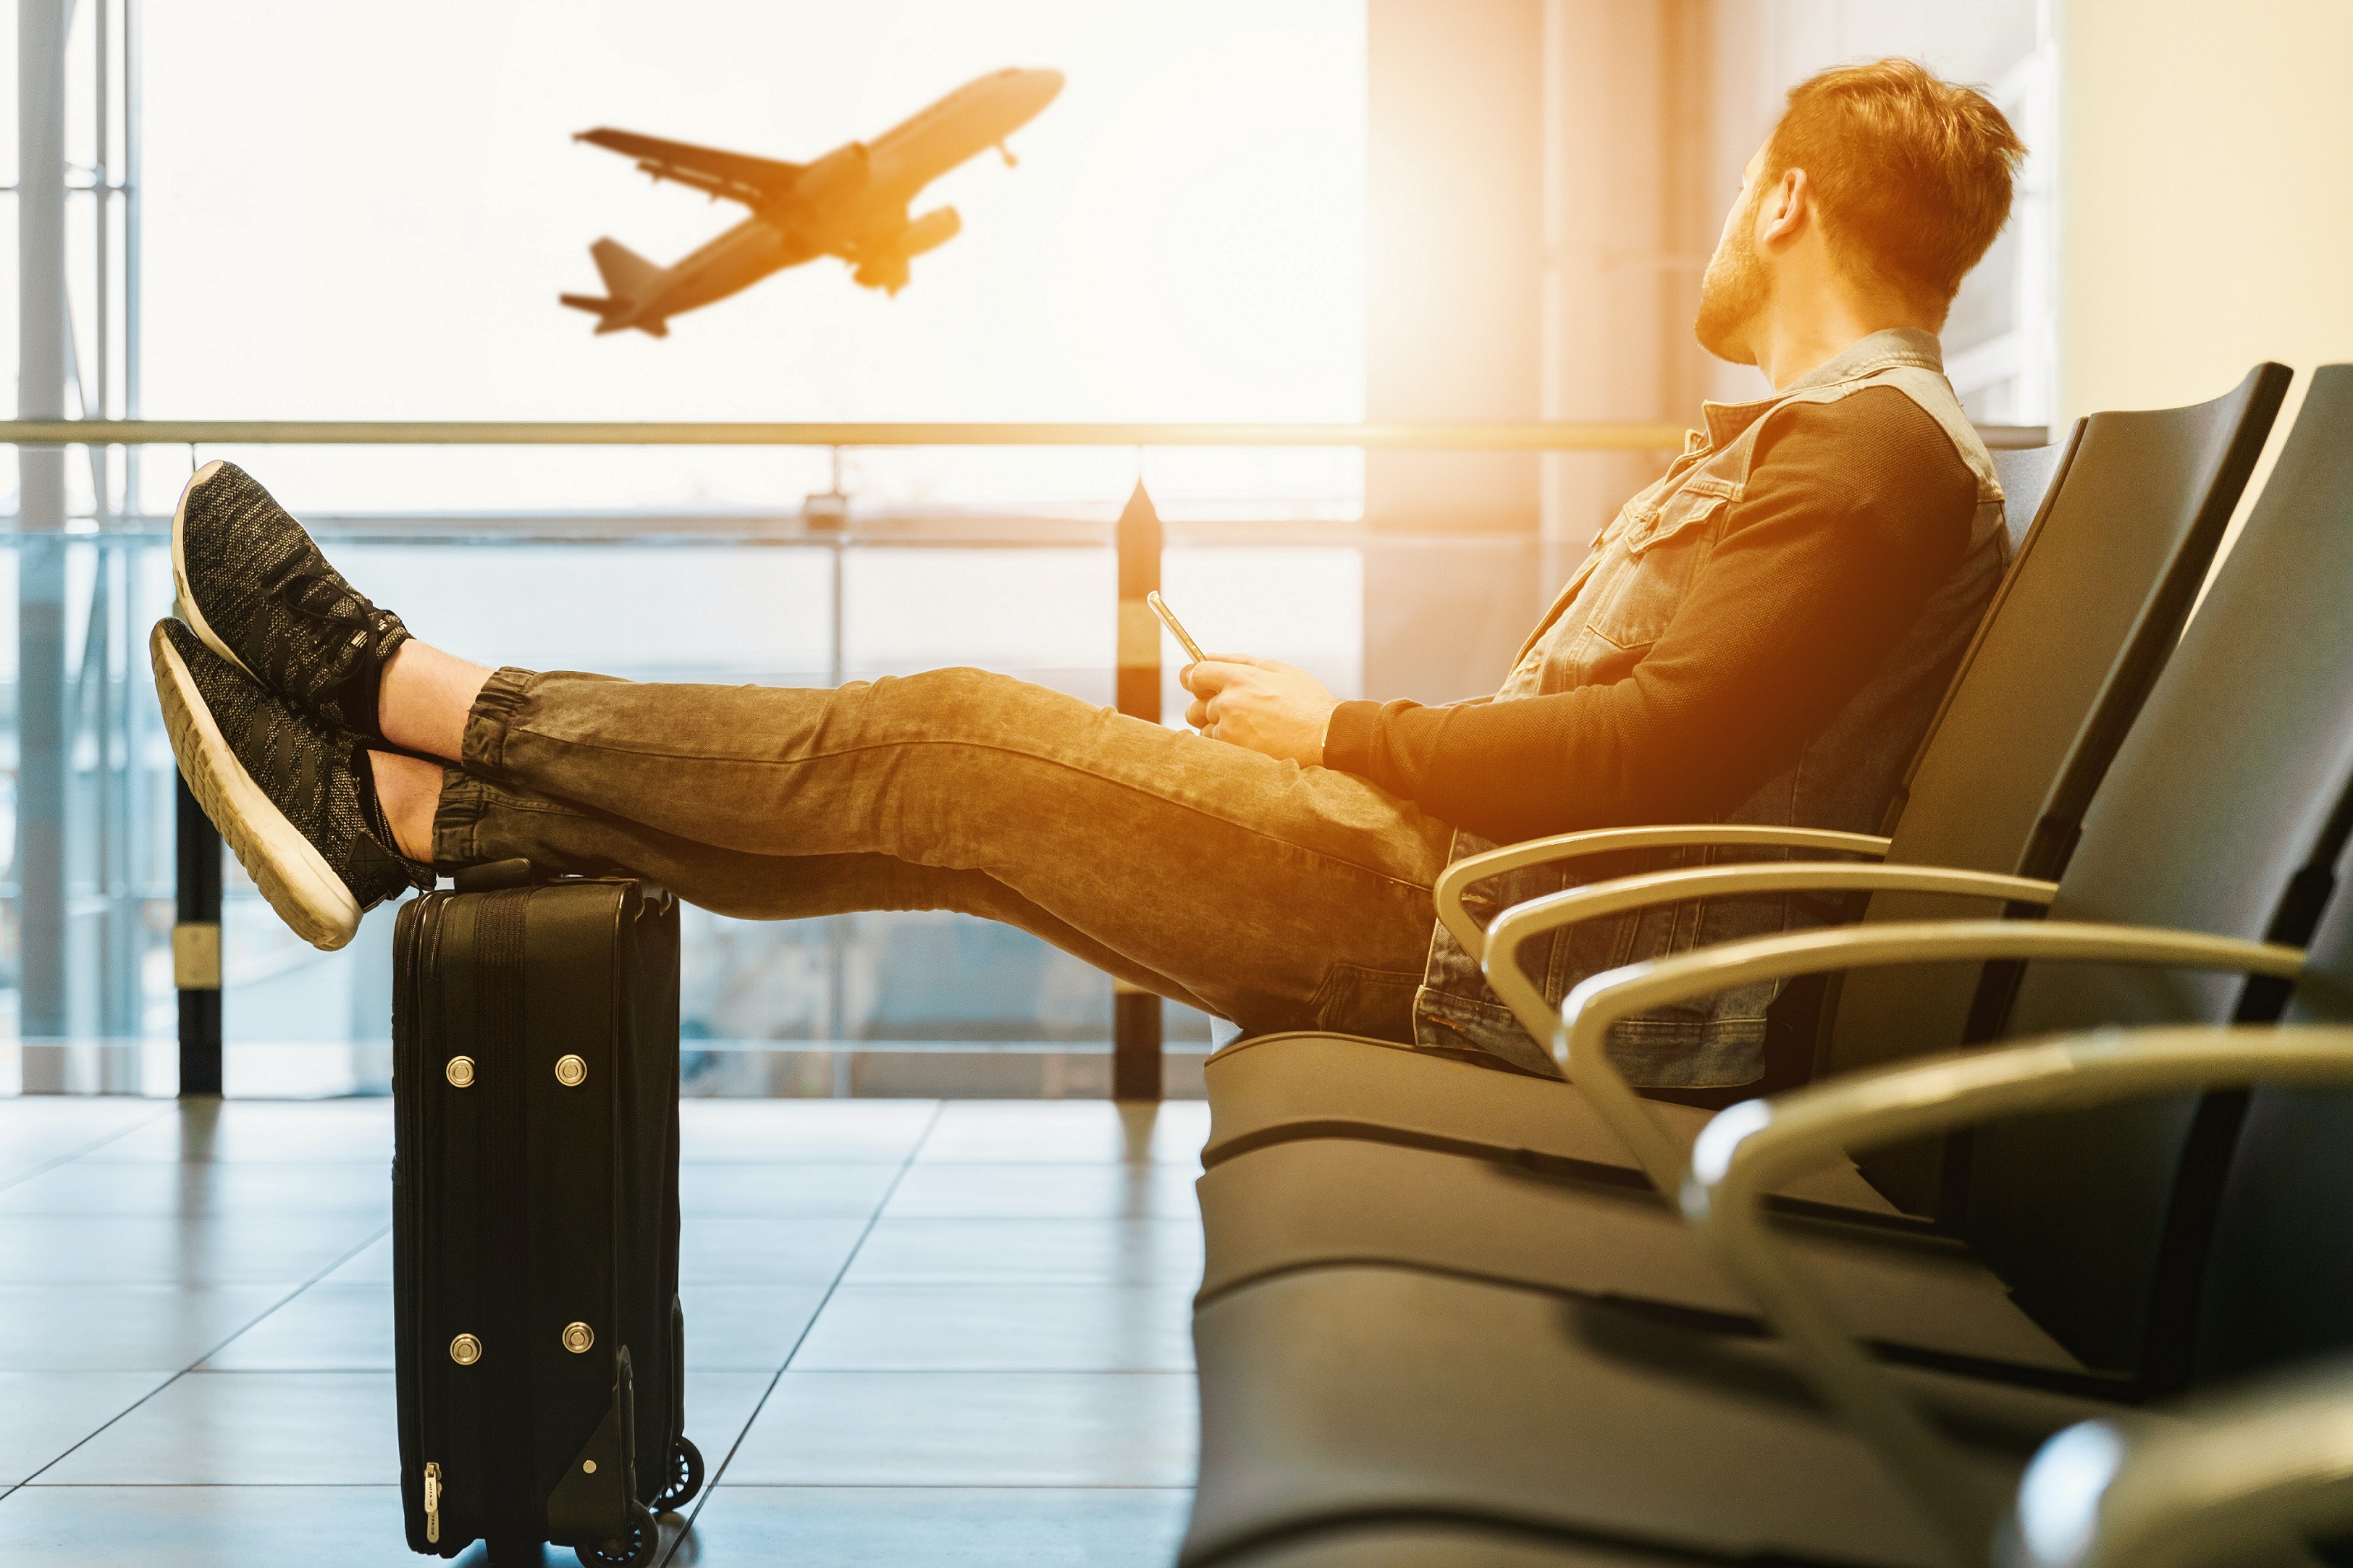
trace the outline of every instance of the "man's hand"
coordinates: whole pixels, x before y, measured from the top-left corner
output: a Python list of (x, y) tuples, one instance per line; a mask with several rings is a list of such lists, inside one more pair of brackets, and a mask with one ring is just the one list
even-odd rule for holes
[(1220, 655), (1188, 665), (1179, 673), (1180, 683), (1195, 696), (1186, 713), (1187, 722), (1207, 736), (1307, 766), (1322, 764), (1324, 734), (1337, 700), (1314, 676), (1294, 667), (1268, 659)]

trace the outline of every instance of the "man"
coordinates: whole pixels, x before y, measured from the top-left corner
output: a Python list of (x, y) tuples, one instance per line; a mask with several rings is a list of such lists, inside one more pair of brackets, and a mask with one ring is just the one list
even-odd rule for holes
[[(1526, 836), (1628, 823), (1726, 820), (1873, 830), (2001, 571), (2000, 495), (1988, 458), (1941, 374), (1936, 332), (1960, 281), (2005, 222), (2021, 144), (1991, 103), (1900, 59), (1829, 71), (1803, 84), (1746, 175), (1704, 279), (1696, 332), (1710, 353), (1764, 371), (1771, 397), (1715, 406), (1662, 479), (1628, 503), (1557, 600), (1493, 698), (1444, 708), (1337, 701), (1304, 671), (1244, 657), (1211, 658), (1183, 671), (1198, 736), (1176, 733), (997, 675), (955, 669), (828, 690), (640, 684), (575, 673), (483, 668), (422, 644), (333, 572), (300, 527), (244, 472), (216, 462), (192, 479), (174, 521), (179, 611), (152, 639), (160, 693), (182, 771), (274, 907), (308, 941), (340, 946), (367, 907), (440, 871), (520, 856), (562, 871), (632, 870), (729, 915), (786, 919), (861, 909), (951, 909), (1015, 923), (1120, 977), (1261, 1032), (1310, 1026), (1476, 1053), (1542, 1072), (1551, 1066), (1432, 918), (1430, 888), (1451, 858)], [(1759, 1073), (1767, 989), (1629, 1023), (1612, 1047), (1637, 1083), (1736, 1085)], [(1566, 933), (1531, 966), (1554, 999), (1587, 973), (1681, 946), (1774, 929), (1811, 912), (1769, 900), (1599, 921)], [(1588, 862), (1509, 886), (1507, 897), (1627, 869)]]

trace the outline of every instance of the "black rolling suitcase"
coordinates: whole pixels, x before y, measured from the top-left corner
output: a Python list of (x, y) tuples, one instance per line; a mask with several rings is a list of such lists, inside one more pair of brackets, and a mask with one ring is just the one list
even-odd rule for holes
[(457, 891), (426, 893), (399, 910), (395, 946), (395, 1224), (398, 1422), (407, 1542), (414, 1551), (451, 1558), (480, 1538), (494, 1557), (536, 1560), (541, 1542), (575, 1547), (584, 1564), (649, 1563), (659, 1542), (653, 1512), (682, 1504), (702, 1484), (702, 1460), (683, 1434), (682, 1314), (678, 1299), (678, 911), (667, 892), (627, 879), (533, 880), (526, 862), (507, 862), (460, 877)]

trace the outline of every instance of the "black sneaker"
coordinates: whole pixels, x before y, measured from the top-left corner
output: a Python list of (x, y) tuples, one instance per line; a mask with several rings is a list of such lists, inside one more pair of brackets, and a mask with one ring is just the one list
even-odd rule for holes
[(205, 646), (191, 627), (167, 617), (151, 634), (151, 651), (160, 701), (177, 762), (199, 803), (274, 909), (298, 934), (320, 949), (339, 949), (353, 938), (364, 910), (410, 886), (431, 887), (430, 871), (397, 854), (369, 784), (357, 771), (360, 743), (310, 719)]
[(409, 633), (397, 616), (373, 605), (333, 570), (301, 526), (252, 478), (232, 463), (216, 459), (195, 473), (180, 497), (173, 524), (172, 556), (180, 615), (206, 646), (319, 721), (382, 744), (376, 698), (383, 667)]

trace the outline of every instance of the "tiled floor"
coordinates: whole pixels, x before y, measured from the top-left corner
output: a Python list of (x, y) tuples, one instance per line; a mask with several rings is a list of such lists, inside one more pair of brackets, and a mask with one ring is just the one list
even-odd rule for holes
[[(1207, 1114), (1197, 1101), (1149, 1110), (1095, 1102), (690, 1101), (682, 1110), (690, 1431), (719, 1472), (691, 1516), (665, 1529), (671, 1564), (1138, 1566), (1170, 1563), (1184, 1524), (1195, 1455), (1188, 1305), (1202, 1263), (1193, 1184)], [(292, 1104), (0, 1100), (0, 1562), (11, 1564), (403, 1564), (391, 1373), (387, 1101)]]

